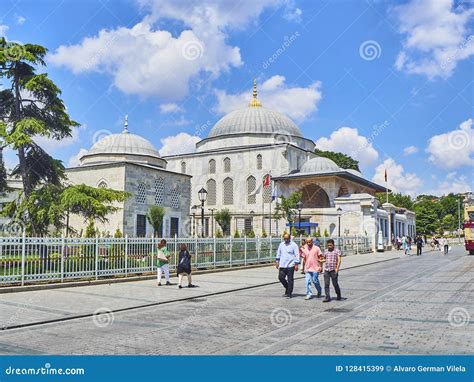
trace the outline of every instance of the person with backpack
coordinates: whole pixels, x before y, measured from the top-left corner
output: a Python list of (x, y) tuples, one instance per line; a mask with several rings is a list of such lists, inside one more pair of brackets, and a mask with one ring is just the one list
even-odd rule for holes
[(181, 289), (182, 287), (182, 281), (184, 276), (187, 276), (188, 282), (188, 288), (196, 287), (192, 284), (191, 267), (191, 255), (188, 250), (186, 244), (180, 244), (180, 251), (178, 261), (177, 271), (178, 279), (178, 288)]
[(171, 285), (170, 281), (169, 266), (169, 259), (171, 255), (168, 250), (166, 245), (167, 243), (165, 239), (162, 239), (158, 245), (157, 262), (157, 286), (162, 286), (161, 282), (162, 274), (164, 273), (166, 281), (166, 285)]

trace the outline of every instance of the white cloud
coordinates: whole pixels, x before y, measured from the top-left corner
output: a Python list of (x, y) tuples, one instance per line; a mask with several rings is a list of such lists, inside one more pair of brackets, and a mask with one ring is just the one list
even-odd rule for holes
[(160, 105), (160, 112), (163, 114), (171, 113), (184, 112), (184, 109), (177, 104), (175, 103), (166, 103)]
[(378, 159), (379, 155), (368, 139), (364, 136), (360, 135), (356, 128), (342, 127), (332, 132), (329, 138), (323, 137), (319, 138), (316, 142), (316, 146), (318, 149), (330, 151), (341, 152), (350, 156), (359, 161), (362, 167), (366, 167), (374, 163)]
[(410, 155), (418, 152), (418, 148), (416, 146), (410, 145), (412, 146), (405, 147), (403, 153), (404, 151), (404, 155)]
[(424, 74), (431, 79), (439, 76), (445, 78), (450, 76), (454, 70), (458, 62), (466, 59), (474, 54), (474, 40), (470, 26), (474, 13), (474, 9), (455, 5), (453, 0), (412, 0), (407, 3), (393, 9), (399, 23), (399, 32), (406, 37), (402, 42), (403, 47), (396, 60), (395, 64), (396, 70), (404, 70), (410, 73)]
[[(279, 111), (300, 122), (304, 120), (317, 110), (317, 106), (322, 97), (320, 82), (316, 82), (306, 87), (291, 87), (285, 84), (285, 76), (275, 75), (261, 84), (258, 89), (258, 99), (262, 102), (263, 106)], [(216, 93), (218, 103), (215, 110), (220, 113), (227, 113), (231, 111), (245, 107), (251, 99), (252, 95), (250, 87), (248, 90), (237, 94), (229, 94), (223, 90), (217, 90)]]
[(474, 190), (473, 177), (472, 171), (470, 181), (466, 176), (462, 175), (458, 176), (459, 175), (455, 172), (449, 173), (443, 181), (439, 182), (434, 190), (429, 192), (428, 194), (439, 195), (437, 196), (445, 195), (451, 193), (463, 193)]
[(189, 134), (183, 132), (173, 136), (169, 136), (161, 139), (162, 147), (159, 151), (160, 155), (164, 156), (171, 155), (175, 155), (187, 153), (191, 153), (195, 152), (196, 148), (195, 146), (197, 142), (201, 140), (201, 138), (197, 136), (193, 136)]
[(16, 17), (16, 24), (19, 25), (23, 25), (25, 23), (26, 19), (26, 18), (20, 15), (19, 15), (17, 16)]
[(68, 167), (76, 167), (80, 166), (80, 158), (88, 152), (88, 150), (84, 148), (81, 148), (78, 153), (70, 157), (68, 163)]
[(56, 150), (78, 143), (80, 139), (80, 132), (86, 129), (87, 127), (85, 124), (80, 126), (71, 128), (71, 136), (64, 138), (59, 141), (55, 139), (49, 138), (42, 136), (38, 136), (34, 137), (34, 141), (44, 150), (50, 154)]
[[(80, 44), (59, 47), (49, 58), (51, 63), (69, 68), (75, 73), (92, 72), (102, 72), (111, 75), (115, 86), (126, 94), (137, 94), (143, 96), (157, 96), (164, 100), (171, 101), (181, 99), (187, 95), (192, 84), (199, 83), (200, 76), (205, 72), (212, 79), (218, 77), (221, 73), (243, 64), (239, 47), (228, 45), (227, 40), (229, 28), (241, 28), (256, 19), (266, 7), (283, 4), (285, 0), (243, 0), (236, 2), (213, 0), (194, 0), (182, 1), (160, 0), (137, 0), (143, 9), (149, 13), (143, 20), (131, 28), (122, 27), (111, 30), (102, 29), (96, 36), (84, 38)], [(183, 25), (181, 33), (170, 32), (157, 27), (160, 21), (172, 19)]]
[(442, 168), (449, 169), (454, 169), (463, 166), (474, 166), (474, 160), (473, 156), (474, 152), (474, 138), (473, 119), (471, 118), (459, 124), (459, 128), (440, 135), (436, 135), (429, 139), (426, 151), (430, 154), (429, 160), (436, 165)]
[(0, 37), (6, 37), (6, 32), (8, 31), (9, 27), (7, 25), (1, 24), (0, 25)]
[(414, 196), (422, 185), (422, 180), (414, 173), (410, 173), (406, 172), (401, 164), (397, 164), (391, 157), (377, 166), (372, 180), (381, 185), (385, 185), (385, 171), (387, 171), (387, 182), (388, 188), (395, 192), (399, 192), (413, 196)]

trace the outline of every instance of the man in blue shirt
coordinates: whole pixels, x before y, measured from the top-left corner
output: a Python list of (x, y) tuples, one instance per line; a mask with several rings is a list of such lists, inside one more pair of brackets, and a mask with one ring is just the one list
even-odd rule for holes
[(291, 298), (292, 296), (294, 281), (294, 272), (298, 271), (299, 257), (299, 249), (296, 243), (292, 242), (289, 234), (284, 234), (284, 240), (279, 246), (277, 251), (276, 260), (276, 268), (279, 269), (279, 280), (284, 287), (285, 291), (284, 297)]

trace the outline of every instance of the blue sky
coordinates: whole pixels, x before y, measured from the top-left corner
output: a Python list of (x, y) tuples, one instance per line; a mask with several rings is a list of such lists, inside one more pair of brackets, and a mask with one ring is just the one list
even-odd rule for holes
[[(264, 105), (287, 114), (297, 122), (305, 136), (314, 140), (320, 148), (344, 152), (360, 160), (364, 176), (383, 184), (383, 172), (387, 169), (391, 189), (411, 194), (472, 191), (474, 158), (473, 109), (474, 7), (466, 1), (436, 0), (379, 1), (215, 0), (87, 0), (3, 0), (0, 4), (0, 34), (12, 41), (39, 43), (49, 49), (47, 72), (63, 91), (63, 97), (71, 116), (83, 126), (74, 130), (72, 138), (60, 143), (39, 139), (40, 143), (67, 165), (76, 164), (78, 156), (104, 135), (121, 131), (125, 114), (129, 114), (130, 130), (151, 140), (164, 153), (191, 151), (197, 140), (205, 137), (214, 123), (226, 112), (246, 105), (251, 96), (252, 81), (255, 76), (259, 84), (259, 98)], [(11, 152), (6, 155), (7, 165), (14, 165), (15, 155)]]

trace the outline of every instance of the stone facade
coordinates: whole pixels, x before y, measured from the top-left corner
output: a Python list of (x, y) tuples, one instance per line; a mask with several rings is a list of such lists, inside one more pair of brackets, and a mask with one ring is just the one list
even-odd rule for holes
[[(113, 235), (118, 228), (124, 235), (135, 236), (153, 235), (153, 229), (144, 217), (151, 205), (159, 205), (165, 208), (165, 215), (163, 225), (163, 231), (160, 235), (167, 236), (174, 234), (185, 236), (190, 233), (186, 231), (190, 201), (189, 193), (190, 183), (190, 176), (174, 173), (161, 168), (137, 163), (119, 162), (76, 167), (67, 170), (67, 174), (70, 184), (84, 184), (96, 187), (106, 187), (118, 190), (129, 192), (130, 196), (125, 202), (116, 204), (120, 209), (116, 212), (108, 216), (108, 222), (103, 224), (96, 222), (97, 227), (101, 233)], [(79, 216), (70, 216), (70, 223), (79, 233), (85, 229), (86, 223)]]

